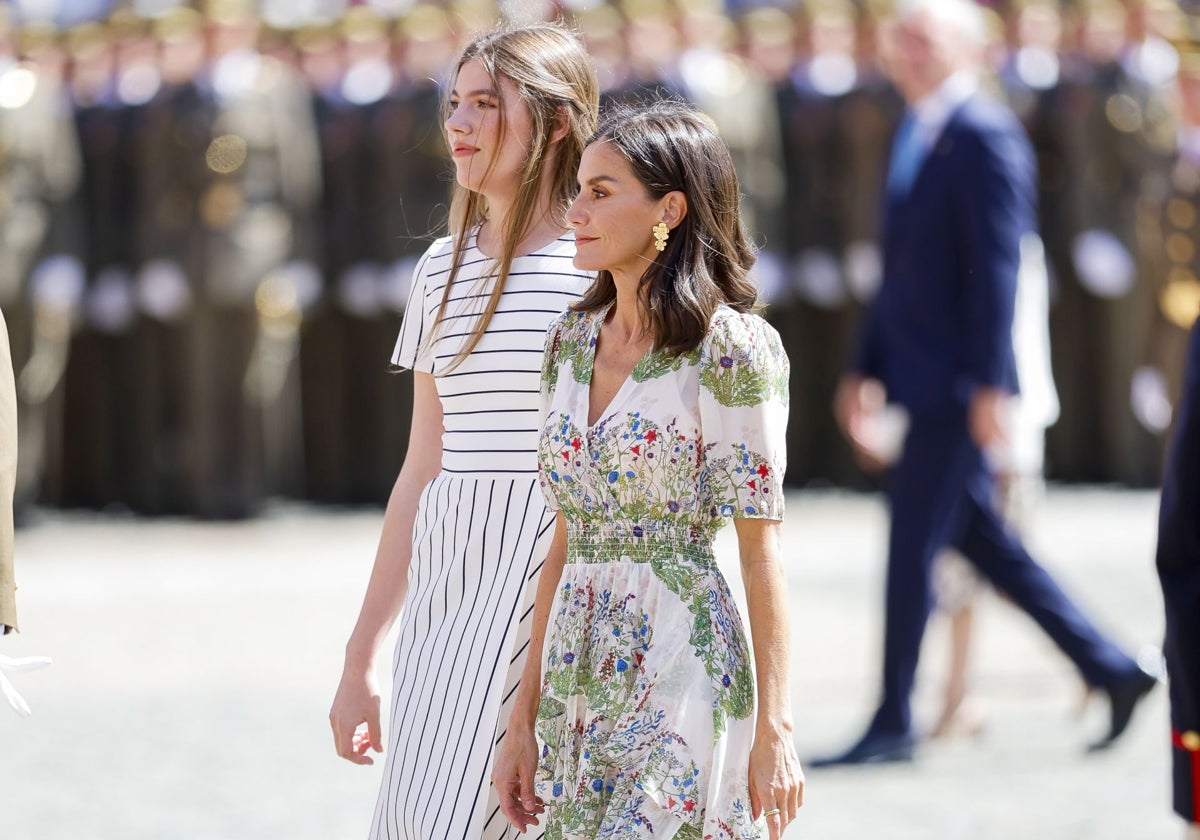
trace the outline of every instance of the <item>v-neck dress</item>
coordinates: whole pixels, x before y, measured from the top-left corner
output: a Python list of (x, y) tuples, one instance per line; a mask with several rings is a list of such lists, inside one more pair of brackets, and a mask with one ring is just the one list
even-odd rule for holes
[(547, 803), (546, 838), (705, 838), (741, 840), (766, 836), (751, 817), (747, 778), (749, 753), (754, 733), (754, 677), (742, 619), (714, 558), (713, 540), (720, 527), (735, 517), (782, 519), (789, 364), (776, 332), (760, 318), (721, 307), (698, 349), (678, 356), (652, 350), (638, 364), (594, 425), (588, 425), (589, 396), (597, 339), (606, 312), (564, 314), (550, 327), (541, 383), (546, 414), (538, 448), (539, 476), (549, 507), (562, 510), (568, 525), (567, 560), (550, 617), (543, 655), (543, 684), (536, 729), (540, 753), (536, 791)]
[(494, 289), (493, 260), (482, 253), (471, 235), (449, 301), (445, 326), (429, 337), (447, 284), (453, 249), (450, 237), (437, 240), (420, 260), (392, 362), (399, 366), (433, 374), (443, 411), (442, 469), (421, 494), (415, 520), (407, 595), (399, 621), (385, 767), (370, 835), (373, 840), (506, 840), (519, 836), (500, 813), (490, 774), (494, 751), (504, 734), (496, 722), (506, 720), (529, 640), (533, 594), (553, 534), (554, 514), (548, 511), (538, 487), (536, 455), (540, 416), (540, 374), (547, 326), (586, 290), (593, 277), (574, 268), (575, 239), (570, 233), (527, 256), (514, 258), (500, 302), (481, 341), (459, 367), (449, 368)]

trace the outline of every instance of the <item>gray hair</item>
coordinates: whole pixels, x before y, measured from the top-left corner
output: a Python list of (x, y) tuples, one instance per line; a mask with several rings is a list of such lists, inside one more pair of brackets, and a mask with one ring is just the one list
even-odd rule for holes
[(988, 34), (986, 20), (982, 10), (974, 0), (900, 0), (896, 7), (897, 19), (906, 20), (925, 12), (941, 23), (951, 26), (955, 32), (971, 42), (972, 46), (983, 46), (987, 41)]

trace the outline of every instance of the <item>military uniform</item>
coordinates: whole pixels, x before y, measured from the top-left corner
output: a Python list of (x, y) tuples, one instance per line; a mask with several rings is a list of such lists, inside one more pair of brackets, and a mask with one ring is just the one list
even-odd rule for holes
[[(401, 67), (397, 85), (368, 112), (367, 154), (372, 172), (364, 202), (369, 220), (368, 259), (381, 268), (377, 279), (378, 309), (368, 329), (361, 333), (350, 364), (366, 378), (358, 394), (370, 413), (362, 434), (356, 435), (356, 463), (361, 464), (365, 485), (359, 492), (371, 501), (386, 501), (406, 453), (412, 412), (412, 377), (392, 376), (387, 370), (418, 260), (433, 239), (445, 233), (453, 175), (442, 125), (443, 92), (433, 79), (411, 67)], [(450, 33), (431, 19), (419, 26), (417, 17), (410, 11), (404, 37), (422, 39), (432, 54), (447, 53)]]
[[(441, 91), (431, 79), (406, 77), (402, 69), (385, 64), (388, 43), (379, 21), (366, 16), (343, 22), (344, 34), (355, 57), (316, 95), (324, 187), (321, 210), (323, 294), (312, 317), (305, 324), (301, 345), (308, 495), (322, 502), (385, 504), (403, 461), (411, 418), (411, 385), (389, 375), (388, 366), (416, 262), (430, 240), (444, 229), (449, 187), (446, 147), (440, 125)], [(410, 13), (409, 24), (438, 25), (450, 36), (442, 12), (421, 7)], [(438, 36), (423, 28), (413, 33), (420, 38)]]
[(1160, 193), (1162, 175), (1173, 141), (1174, 131), (1164, 91), (1131, 74), (1116, 61), (1068, 68), (1060, 94), (1067, 130), (1066, 155), (1069, 165), (1065, 219), (1061, 226), (1071, 253), (1071, 270), (1058, 277), (1057, 298), (1051, 317), (1055, 377), (1060, 387), (1063, 415), (1048, 439), (1052, 475), (1078, 480), (1118, 481), (1138, 487), (1157, 483), (1158, 469), (1154, 436), (1139, 423), (1131, 401), (1137, 354), (1129, 349), (1145, 347), (1154, 304), (1153, 281), (1148, 275), (1146, 230)]
[(136, 399), (137, 347), (135, 333), (137, 313), (133, 280), (136, 185), (131, 133), (138, 105), (120, 96), (114, 48), (102, 31), (85, 29), (73, 34), (75, 63), (73, 90), (75, 123), (83, 162), (83, 176), (78, 198), (83, 265), (87, 276), (80, 327), (73, 337), (65, 384), (62, 504), (101, 508), (111, 504), (134, 505), (133, 464), (143, 443), (138, 440), (132, 414)]
[(891, 118), (876, 109), (878, 101), (862, 90), (856, 59), (850, 53), (826, 52), (808, 56), (797, 65), (790, 79), (775, 88), (783, 136), (785, 187), (783, 218), (786, 230), (788, 291), (768, 313), (793, 361), (790, 388), (795, 397), (788, 429), (789, 483), (803, 485), (815, 482), (843, 485), (862, 484), (861, 474), (833, 416), (832, 404), (839, 377), (853, 344), (860, 306), (855, 294), (866, 294), (865, 289), (852, 290), (849, 272), (862, 269), (848, 264), (859, 247), (871, 248), (877, 225), (864, 221), (871, 213), (869, 192), (881, 172), (884, 158), (868, 159), (882, 152)]
[(170, 303), (160, 320), (174, 324), (167, 339), (182, 356), (181, 363), (151, 378), (166, 390), (173, 388), (163, 379), (180, 378), (177, 452), (182, 456), (187, 508), (201, 516), (230, 517), (250, 515), (268, 492), (297, 490), (301, 471), (299, 385), (294, 363), (303, 308), (315, 292), (316, 274), (296, 261), (311, 243), (303, 237), (303, 221), (318, 197), (320, 181), (311, 103), (291, 68), (246, 48), (220, 55), (197, 81), (173, 87), (157, 107), (146, 140), (146, 202), (142, 239), (146, 299)]

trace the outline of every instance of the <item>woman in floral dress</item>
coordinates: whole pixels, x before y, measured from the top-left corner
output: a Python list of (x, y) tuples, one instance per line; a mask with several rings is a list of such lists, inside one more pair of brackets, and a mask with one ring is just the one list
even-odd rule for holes
[[(707, 119), (683, 104), (662, 102), (610, 116), (583, 153), (578, 179), (581, 190), (566, 217), (576, 231), (576, 268), (600, 272), (588, 294), (549, 328), (543, 371), (544, 420), (539, 445), (539, 475), (549, 507), (557, 509), (557, 531), (537, 591), (531, 649), (493, 775), (505, 816), (521, 830), (545, 819), (545, 838), (710, 838), (726, 840), (780, 836), (802, 802), (803, 778), (792, 741), (785, 583), (779, 553), (788, 363), (776, 332), (751, 311), (757, 294), (746, 275), (755, 258), (738, 218), (738, 183), (728, 151)], [(712, 555), (715, 533), (730, 519), (735, 520), (755, 651), (753, 668), (741, 617)]]

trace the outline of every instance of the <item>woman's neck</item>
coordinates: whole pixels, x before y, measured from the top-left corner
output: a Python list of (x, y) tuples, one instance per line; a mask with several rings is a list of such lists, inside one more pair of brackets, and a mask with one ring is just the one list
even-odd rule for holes
[[(533, 252), (558, 238), (567, 229), (551, 210), (552, 206), (548, 184), (544, 184), (543, 190), (530, 216), (530, 221), (514, 252), (513, 256), (522, 256)], [(485, 193), (488, 210), (487, 218), (481, 226), (476, 245), (485, 255), (494, 259), (502, 256), (504, 249), (503, 239), (510, 216), (515, 210), (516, 194), (494, 195)]]
[(614, 276), (616, 299), (607, 319), (610, 328), (614, 326), (625, 342), (643, 339), (648, 328), (649, 320), (646, 316), (644, 305), (638, 294), (638, 280)]

